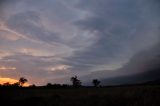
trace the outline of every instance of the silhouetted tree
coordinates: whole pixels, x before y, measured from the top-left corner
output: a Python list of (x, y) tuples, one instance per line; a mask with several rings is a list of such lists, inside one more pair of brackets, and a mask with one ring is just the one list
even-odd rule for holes
[(100, 81), (96, 79), (93, 79), (92, 84), (93, 82), (94, 87), (98, 87), (100, 83)]
[(82, 81), (78, 80), (77, 76), (73, 77), (72, 76), (70, 80), (72, 81), (73, 88), (74, 87), (80, 87), (81, 86), (81, 82)]
[(22, 86), (27, 82), (29, 81), (25, 78), (23, 77), (22, 76), (19, 80), (19, 85)]

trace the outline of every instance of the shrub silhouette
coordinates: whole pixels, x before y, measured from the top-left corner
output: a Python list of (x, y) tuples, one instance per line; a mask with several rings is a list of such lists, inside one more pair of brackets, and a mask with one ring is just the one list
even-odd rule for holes
[(52, 84), (51, 83), (47, 83), (46, 87), (52, 87)]
[(12, 85), (8, 82), (4, 83), (3, 84), (4, 87), (8, 87)]
[(56, 84), (48, 83), (43, 87), (50, 88), (69, 88), (71, 86), (67, 84), (58, 84), (54, 83)]
[(93, 79), (92, 84), (93, 82), (94, 87), (98, 87), (100, 83), (101, 82), (97, 79)]
[(75, 87), (80, 87), (81, 86), (81, 82), (82, 81), (78, 80), (77, 76), (73, 77), (70, 78), (72, 79), (70, 79), (72, 83), (72, 86)]
[(17, 82), (11, 85), (14, 87), (20, 87), (20, 83), (19, 82)]
[(36, 88), (36, 86), (37, 85), (33, 84), (28, 87), (32, 88)]

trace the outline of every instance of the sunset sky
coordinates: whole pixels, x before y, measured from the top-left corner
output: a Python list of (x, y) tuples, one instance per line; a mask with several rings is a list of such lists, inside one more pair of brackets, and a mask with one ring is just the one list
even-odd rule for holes
[(71, 76), (77, 75), (84, 83), (94, 78), (103, 79), (126, 75), (132, 75), (145, 72), (157, 68), (159, 68), (160, 64), (160, 14), (159, 12), (160, 8), (160, 4), (159, 0), (1, 0), (0, 3), (0, 82), (4, 81), (5, 78), (16, 79), (23, 77), (27, 78), (30, 84), (42, 85), (49, 82), (54, 83), (69, 83)]

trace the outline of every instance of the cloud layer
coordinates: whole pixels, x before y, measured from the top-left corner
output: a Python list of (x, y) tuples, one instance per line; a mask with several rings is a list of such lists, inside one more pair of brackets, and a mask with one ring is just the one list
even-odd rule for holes
[[(113, 73), (116, 75), (136, 73), (133, 71), (125, 71), (125, 73), (119, 69), (123, 68), (128, 64), (130, 64), (131, 58), (140, 52), (147, 50), (154, 52), (153, 48), (159, 43), (160, 39), (159, 30), (160, 26), (159, 19), (160, 15), (158, 12), (160, 5), (157, 0), (150, 1), (148, 0), (136, 0), (132, 1), (128, 0), (77, 0), (68, 0), (67, 2), (63, 0), (5, 0), (0, 3), (1, 7), (0, 12), (0, 66), (12, 66), (16, 67), (16, 70), (12, 71), (11, 70), (5, 71), (0, 70), (1, 76), (6, 77), (17, 78), (24, 75), (26, 78), (30, 79), (31, 83), (43, 84), (49, 82), (57, 82), (66, 83), (66, 79), (74, 75), (78, 75), (82, 77), (90, 75), (92, 77), (91, 73), (101, 72), (102, 70), (106, 70), (103, 75), (97, 76), (99, 78), (111, 77)], [(141, 71), (145, 71), (145, 69), (136, 68), (138, 72)], [(134, 62), (130, 66), (139, 67)], [(95, 73), (94, 77), (96, 77)]]

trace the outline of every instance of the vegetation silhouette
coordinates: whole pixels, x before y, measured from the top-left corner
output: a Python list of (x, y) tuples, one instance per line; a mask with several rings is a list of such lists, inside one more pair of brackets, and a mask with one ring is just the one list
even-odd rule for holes
[(23, 77), (22, 76), (19, 80), (19, 84), (21, 87), (27, 82), (29, 81), (25, 78)]
[(71, 86), (67, 84), (58, 84), (46, 83), (48, 84), (44, 87), (47, 88), (56, 88), (54, 89), (59, 88), (71, 88)]
[(32, 88), (36, 88), (36, 86), (37, 85), (33, 84), (28, 87)]
[(76, 77), (78, 76), (73, 76), (75, 77), (71, 77), (71, 79), (70, 79), (72, 83), (72, 86), (78, 88), (76, 87), (81, 87), (82, 82)]
[(94, 86), (94, 87), (98, 87), (100, 85), (100, 81), (97, 79), (93, 79), (92, 82)]
[(7, 82), (3, 84), (4, 87), (8, 87), (12, 85), (8, 82)]
[(52, 87), (53, 85), (51, 83), (47, 83), (46, 87)]

